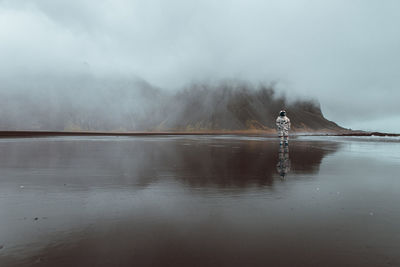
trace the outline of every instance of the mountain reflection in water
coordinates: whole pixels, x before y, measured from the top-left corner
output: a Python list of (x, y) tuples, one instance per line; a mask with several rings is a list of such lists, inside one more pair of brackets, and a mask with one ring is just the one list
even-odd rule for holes
[[(1, 143), (0, 166), (4, 172), (10, 171), (14, 181), (26, 182), (26, 175), (34, 177), (33, 183), (49, 186), (56, 186), (60, 184), (73, 184), (83, 188), (87, 187), (128, 186), (146, 186), (166, 178), (173, 178), (186, 185), (197, 187), (245, 187), (249, 185), (272, 185), (277, 172), (277, 160), (281, 161), (280, 157), (288, 157), (288, 153), (284, 154), (274, 139), (242, 140), (233, 139), (181, 138), (139, 138), (133, 139), (121, 138), (114, 141), (106, 139), (82, 140), (45, 140), (26, 141), (19, 143)], [(290, 156), (291, 172), (295, 174), (317, 174), (322, 159), (327, 155), (336, 152), (339, 148), (339, 143), (319, 141), (291, 141), (290, 146)]]

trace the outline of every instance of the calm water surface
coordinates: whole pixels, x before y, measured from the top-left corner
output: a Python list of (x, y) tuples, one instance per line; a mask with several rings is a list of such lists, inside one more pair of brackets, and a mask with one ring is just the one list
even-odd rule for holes
[(0, 139), (0, 266), (247, 266), (400, 266), (400, 138), (366, 138), (304, 137), (291, 140), (289, 148), (281, 150), (277, 139), (254, 137), (209, 136), (157, 137), (142, 137), (76, 138)]

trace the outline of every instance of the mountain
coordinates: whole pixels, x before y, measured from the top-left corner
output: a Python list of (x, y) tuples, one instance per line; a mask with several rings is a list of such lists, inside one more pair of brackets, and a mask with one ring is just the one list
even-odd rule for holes
[(164, 117), (157, 126), (149, 128), (155, 130), (198, 131), (216, 130), (225, 131), (233, 131), (254, 130), (271, 131), (275, 129), (275, 121), (281, 109), (285, 109), (289, 118), (291, 119), (293, 131), (339, 131), (346, 130), (333, 122), (326, 119), (323, 115), (319, 104), (314, 101), (300, 100), (293, 102), (288, 102), (284, 96), (276, 96), (273, 86), (267, 86), (263, 85), (255, 86), (242, 82), (225, 82), (214, 85), (204, 84), (195, 84), (186, 88), (172, 97), (161, 110)]
[(43, 79), (36, 77), (28, 77), (0, 86), (0, 131), (28, 130), (32, 131), (117, 131), (121, 132), (142, 131), (274, 131), (276, 119), (281, 109), (286, 109), (294, 131), (340, 131), (344, 129), (324, 117), (318, 103), (305, 100), (289, 101), (284, 97), (276, 94), (273, 85), (256, 85), (240, 81), (226, 81), (214, 83), (192, 84), (179, 91), (169, 91), (158, 88), (143, 80), (137, 78), (105, 77), (101, 78), (90, 75), (49, 77)]

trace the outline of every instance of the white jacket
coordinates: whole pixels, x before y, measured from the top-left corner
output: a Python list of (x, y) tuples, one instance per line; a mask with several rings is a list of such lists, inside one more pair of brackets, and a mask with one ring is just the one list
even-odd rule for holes
[(286, 116), (283, 117), (279, 116), (278, 117), (276, 121), (276, 124), (279, 137), (280, 136), (288, 136), (291, 124), (290, 126), (290, 119)]

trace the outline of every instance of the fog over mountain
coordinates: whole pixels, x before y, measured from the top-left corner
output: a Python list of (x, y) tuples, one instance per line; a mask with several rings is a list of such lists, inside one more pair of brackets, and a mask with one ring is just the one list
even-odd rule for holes
[[(46, 82), (36, 77), (25, 77), (25, 81), (21, 84), (17, 81), (9, 85), (13, 90), (0, 93), (0, 101), (1, 113), (0, 122), (1, 130), (98, 131), (208, 131), (253, 130), (274, 131), (276, 118), (280, 109), (286, 108), (292, 120), (293, 129), (300, 131), (333, 131), (342, 130), (336, 124), (325, 119), (322, 114), (318, 103), (313, 100), (304, 100), (290, 101), (283, 95), (275, 92), (274, 84), (253, 84), (249, 82), (234, 80), (228, 80), (211, 83), (193, 83), (189, 84), (179, 91), (170, 91), (156, 87), (145, 81), (137, 78), (125, 79), (121, 77), (98, 78), (88, 75), (81, 75), (76, 77), (64, 76), (46, 78)], [(35, 88), (34, 93), (24, 87), (29, 78), (30, 87)]]
[[(89, 126), (112, 123), (107, 128), (123, 128), (134, 123), (138, 117), (130, 117), (128, 110), (149, 115), (149, 108), (157, 104), (149, 99), (132, 106), (130, 101), (136, 93), (131, 90), (127, 93), (120, 88), (132, 88), (126, 84), (144, 82), (152, 93), (155, 87), (161, 95), (174, 95), (192, 84), (213, 84), (227, 80), (238, 80), (255, 85), (273, 83), (277, 95), (284, 93), (291, 104), (298, 99), (314, 99), (318, 101), (325, 116), (346, 128), (400, 132), (399, 84), (400, 54), (398, 50), (400, 39), (397, 28), (400, 23), (400, 2), (395, 0), (378, 1), (342, 0), (315, 1), (311, 0), (225, 0), (215, 1), (173, 0), (169, 1), (157, 0), (135, 1), (121, 0), (105, 1), (83, 0), (58, 1), (48, 0), (0, 0), (0, 92), (2, 99), (0, 129), (21, 128), (64, 128), (64, 117), (79, 117), (79, 124)], [(91, 115), (96, 108), (99, 118)]]
[(279, 110), (285, 109), (292, 120), (292, 130), (297, 131), (339, 131), (343, 129), (336, 124), (324, 118), (317, 102), (310, 100), (299, 100), (292, 102), (287, 100), (284, 95), (278, 96), (274, 89), (273, 85), (260, 84), (256, 85), (240, 81), (226, 81), (214, 84), (192, 84), (184, 90), (176, 94), (168, 103), (165, 107), (162, 114), (167, 114), (157, 128), (162, 129), (193, 130), (261, 130), (275, 132), (276, 127), (275, 122)]

